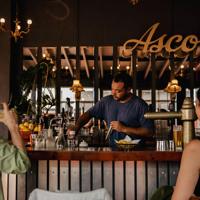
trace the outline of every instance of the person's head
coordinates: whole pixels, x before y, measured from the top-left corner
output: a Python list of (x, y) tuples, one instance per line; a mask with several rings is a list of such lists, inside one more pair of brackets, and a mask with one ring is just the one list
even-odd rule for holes
[(112, 93), (114, 99), (118, 101), (125, 100), (128, 96), (130, 92), (132, 84), (132, 80), (131, 75), (130, 77), (127, 73), (123, 72), (119, 72), (121, 73), (117, 73), (114, 77), (112, 81), (111, 89)]

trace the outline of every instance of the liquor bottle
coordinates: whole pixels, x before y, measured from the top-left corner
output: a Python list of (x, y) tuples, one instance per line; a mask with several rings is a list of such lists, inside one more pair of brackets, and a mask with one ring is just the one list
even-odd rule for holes
[(65, 148), (66, 144), (66, 143), (64, 135), (63, 127), (60, 127), (59, 129), (59, 133), (56, 139), (56, 147), (57, 149), (61, 149)]
[(48, 130), (48, 133), (46, 141), (46, 148), (49, 149), (55, 148), (56, 144), (55, 146), (55, 141), (53, 135), (53, 131), (50, 127)]

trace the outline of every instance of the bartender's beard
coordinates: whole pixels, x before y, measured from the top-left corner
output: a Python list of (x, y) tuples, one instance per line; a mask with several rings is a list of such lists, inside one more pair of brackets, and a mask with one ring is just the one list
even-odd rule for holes
[(132, 95), (131, 93), (125, 93), (122, 97), (118, 97), (113, 95), (113, 97), (116, 101), (121, 102), (127, 102), (130, 98)]

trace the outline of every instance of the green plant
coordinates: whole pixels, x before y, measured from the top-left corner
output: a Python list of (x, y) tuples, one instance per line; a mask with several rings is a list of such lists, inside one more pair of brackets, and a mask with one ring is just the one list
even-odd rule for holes
[[(52, 106), (55, 106), (55, 98), (52, 93), (51, 88), (55, 88), (55, 72), (54, 67), (55, 69), (54, 63), (49, 59), (42, 59), (37, 65), (29, 67), (28, 69), (22, 71), (19, 82), (20, 84), (20, 90), (21, 96), (17, 99), (15, 101), (15, 107), (17, 111), (20, 115), (25, 113), (29, 115), (32, 114), (36, 114), (36, 92), (38, 87), (37, 80), (40, 75), (41, 83), (41, 87), (43, 88), (41, 98), (41, 109), (43, 109), (47, 114), (49, 110), (50, 110)], [(45, 91), (47, 89), (49, 94), (46, 94)]]

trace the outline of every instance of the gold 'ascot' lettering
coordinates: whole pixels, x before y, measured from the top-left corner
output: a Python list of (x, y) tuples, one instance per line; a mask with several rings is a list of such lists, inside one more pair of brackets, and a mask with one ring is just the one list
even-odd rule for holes
[[(167, 52), (175, 52), (181, 49), (182, 51), (187, 53), (194, 50), (197, 46), (198, 43), (200, 43), (197, 36), (195, 35), (190, 35), (186, 37), (185, 36), (184, 40), (182, 35), (176, 35), (172, 36), (167, 40), (165, 44), (164, 43), (164, 39), (167, 35), (168, 34), (163, 34), (162, 36), (155, 40), (152, 40), (152, 38), (154, 34), (160, 23), (155, 23), (157, 24), (152, 25), (142, 36), (139, 40), (137, 39), (131, 39), (126, 41), (123, 46), (125, 52), (127, 50), (132, 51), (138, 47), (139, 46), (143, 46), (142, 52), (145, 53), (149, 52), (152, 53), (156, 53), (160, 52), (164, 47)], [(173, 46), (177, 46), (175, 48), (171, 47)], [(172, 45), (172, 44), (176, 44), (177, 45)], [(146, 40), (144, 39), (146, 36)], [(130, 46), (131, 44), (131, 48)]]

